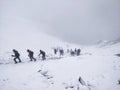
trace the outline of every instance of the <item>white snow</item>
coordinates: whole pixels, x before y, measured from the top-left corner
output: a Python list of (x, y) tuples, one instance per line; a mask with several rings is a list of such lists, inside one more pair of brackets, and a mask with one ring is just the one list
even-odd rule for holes
[[(120, 80), (120, 57), (114, 55), (120, 53), (120, 43), (118, 43), (110, 46), (106, 46), (101, 48), (94, 46), (84, 47), (80, 56), (76, 57), (72, 57), (66, 56), (60, 59), (50, 60), (51, 59), (44, 61), (37, 60), (37, 62), (27, 62), (16, 64), (9, 63), (7, 64), (1, 64), (0, 67), (0, 90), (120, 90), (120, 85), (118, 84), (118, 80)], [(84, 84), (81, 84), (78, 80), (80, 76), (82, 80), (81, 82), (84, 82)]]
[[(81, 3), (77, 3), (83, 1), (77, 0), (73, 3), (74, 0), (54, 0), (50, 1), (42, 0), (38, 0), (35, 2), (28, 0), (23, 5), (24, 0), (14, 1), (14, 3), (9, 0), (3, 0), (1, 5), (3, 5), (1, 9), (2, 11), (0, 23), (0, 90), (120, 90), (120, 83), (119, 85), (120, 77), (120, 58), (114, 54), (120, 54), (120, 42), (119, 44), (120, 39), (114, 42), (107, 42), (109, 41), (100, 42), (96, 45), (90, 46), (80, 46), (68, 43), (51, 36), (45, 34), (39, 31), (49, 31), (54, 28), (59, 30), (63, 29), (72, 30), (77, 30), (76, 25), (75, 26), (70, 22), (69, 24), (68, 22), (79, 15), (83, 16), (84, 23), (87, 21), (86, 16), (89, 16), (86, 11), (88, 7), (80, 9), (81, 10), (75, 8), (82, 7), (86, 7)], [(59, 57), (53, 54), (53, 49), (58, 47), (65, 49), (65, 50), (70, 49), (80, 48), (82, 50), (81, 55), (77, 57), (77, 56), (73, 57), (67, 54), (63, 57)], [(21, 55), (22, 63), (14, 64), (13, 59), (11, 56), (13, 54), (12, 49), (16, 49)], [(27, 55), (26, 49), (32, 49), (35, 53), (35, 58), (37, 58), (37, 62), (29, 62), (29, 59)], [(46, 61), (42, 61), (37, 57), (40, 49), (45, 50), (48, 56)], [(85, 28), (88, 32), (89, 27)], [(67, 14), (71, 15), (66, 18)], [(73, 28), (69, 27), (71, 24)], [(82, 13), (78, 13), (78, 10), (81, 12)], [(94, 6), (91, 3), (90, 6)], [(65, 23), (68, 23), (66, 27)], [(101, 32), (101, 27), (99, 31)], [(29, 3), (29, 7), (27, 6)], [(63, 24), (63, 20), (65, 21)], [(79, 82), (80, 76), (81, 78)], [(84, 24), (83, 27), (84, 30)], [(90, 21), (91, 23), (91, 18)]]

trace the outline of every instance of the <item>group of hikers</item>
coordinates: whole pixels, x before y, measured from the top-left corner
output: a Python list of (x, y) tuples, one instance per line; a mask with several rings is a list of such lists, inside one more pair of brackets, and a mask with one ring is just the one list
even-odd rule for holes
[[(11, 56), (15, 58), (13, 59), (15, 63), (15, 64), (19, 62), (16, 61), (16, 59), (20, 60), (18, 61), (21, 62), (20, 55), (18, 51), (14, 49), (13, 50), (14, 55)], [(32, 60), (36, 61), (36, 58), (34, 58), (34, 52), (28, 49), (27, 48), (28, 56), (30, 59), (30, 61), (34, 61)], [(40, 50), (40, 52), (38, 56), (42, 55), (42, 60), (45, 60), (46, 59), (45, 55), (46, 57), (46, 53), (44, 51)]]
[[(71, 49), (67, 49), (67, 53), (70, 53), (71, 56), (76, 56), (74, 55), (79, 56), (80, 55), (81, 49), (76, 49), (75, 47), (75, 50)], [(61, 57), (62, 56), (64, 55), (64, 50), (63, 49), (55, 48), (54, 47), (54, 52), (55, 56), (59, 51)]]
[[(15, 58), (13, 59), (16, 65), (18, 63), (17, 60), (18, 59), (20, 64), (20, 62), (22, 62), (20, 58), (20, 54), (17, 50), (13, 49), (13, 51), (14, 55), (11, 56)], [(70, 53), (71, 56), (76, 56), (74, 55), (79, 56), (81, 51), (82, 50), (78, 49), (74, 48), (76, 49), (74, 50), (70, 49), (72, 50), (67, 49), (67, 53)], [(29, 59), (31, 60), (29, 61), (36, 61), (36, 58), (34, 58), (34, 52), (31, 50), (27, 49)], [(64, 51), (63, 49), (54, 48), (54, 54), (57, 55), (59, 51), (59, 55), (62, 56), (63, 56), (65, 52)], [(44, 60), (46, 59), (46, 52), (42, 50), (40, 50), (39, 52), (39, 56), (38, 54), (39, 58), (41, 55), (43, 61)]]

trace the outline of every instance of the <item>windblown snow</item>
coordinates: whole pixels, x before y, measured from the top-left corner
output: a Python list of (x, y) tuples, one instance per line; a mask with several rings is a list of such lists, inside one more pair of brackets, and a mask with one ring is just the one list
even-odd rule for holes
[[(2, 0), (0, 4), (1, 4), (1, 9), (0, 32), (0, 90), (120, 90), (120, 39), (114, 42), (102, 41), (95, 45), (91, 46), (81, 46), (73, 44), (70, 44), (54, 37), (39, 31), (48, 31), (52, 29), (57, 29), (55, 25), (58, 25), (59, 29), (63, 28), (73, 30), (78, 29), (79, 25), (77, 21), (77, 17), (71, 24), (72, 19), (79, 16), (79, 15), (84, 18), (79, 19), (84, 21), (80, 23), (85, 24), (86, 21), (88, 25), (92, 20), (93, 20), (96, 24), (96, 17), (95, 20), (91, 16), (87, 16), (89, 8), (84, 7), (84, 4), (75, 2), (77, 4), (72, 4), (74, 0), (45, 0), (36, 0), (38, 1), (30, 0), (25, 1), (23, 0)], [(12, 50), (15, 49), (20, 53), (20, 57), (23, 63), (14, 64), (13, 58), (10, 56), (13, 54)], [(81, 50), (80, 56), (72, 56), (67, 53), (67, 49), (76, 49), (80, 48)], [(35, 62), (30, 62), (28, 56), (27, 49), (34, 50), (34, 57), (38, 60)], [(54, 55), (53, 48), (61, 48), (65, 51), (65, 55), (61, 57), (59, 55)], [(39, 51), (40, 49), (44, 50), (47, 55), (47, 59), (44, 61), (38, 58)], [(87, 30), (90, 26), (92, 29), (94, 24), (90, 24), (93, 26), (86, 25), (89, 27), (84, 26)], [(73, 25), (73, 23), (78, 24), (72, 27), (71, 29), (68, 25)], [(82, 5), (81, 13), (78, 13), (79, 9)], [(68, 23), (66, 28), (64, 27), (66, 22), (71, 22)], [(92, 18), (89, 20), (85, 18)], [(105, 11), (108, 9), (106, 7)], [(114, 19), (111, 20), (114, 21)], [(101, 18), (100, 21), (101, 23)], [(59, 24), (60, 21), (60, 26)], [(104, 22), (103, 25), (104, 27)]]
[[(105, 41), (100, 42), (96, 45), (90, 46), (80, 46), (72, 44), (67, 43), (54, 37), (48, 35), (38, 31), (42, 28), (42, 30), (47, 29), (51, 29), (47, 27), (46, 28), (41, 24), (39, 29), (34, 23), (33, 23), (25, 19), (12, 16), (9, 18), (5, 17), (1, 23), (0, 42), (0, 90), (120, 90), (120, 42), (117, 41), (113, 42), (109, 42)], [(13, 59), (11, 56), (13, 54), (12, 49), (16, 49), (20, 52), (22, 61), (22, 63), (14, 64)], [(80, 56), (72, 56), (66, 53), (67, 49), (74, 49), (76, 48), (80, 48), (81, 52)], [(26, 50), (28, 49), (32, 49), (35, 53), (35, 58), (37, 58), (37, 62), (29, 62), (29, 59)], [(62, 57), (53, 54), (53, 48), (58, 48), (56, 47), (63, 48), (65, 51), (65, 55)], [(40, 49), (44, 50), (48, 56), (46, 60), (44, 61), (40, 60), (37, 55), (38, 55)]]

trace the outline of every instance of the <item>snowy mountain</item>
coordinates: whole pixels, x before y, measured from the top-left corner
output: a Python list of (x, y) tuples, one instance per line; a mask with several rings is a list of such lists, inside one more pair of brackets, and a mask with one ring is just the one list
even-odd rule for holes
[(77, 57), (75, 55), (74, 57), (68, 56), (67, 57), (65, 56), (60, 59), (49, 60), (43, 61), (37, 60), (37, 62), (28, 62), (16, 64), (1, 64), (0, 67), (0, 72), (1, 70), (0, 77), (0, 90), (47, 90), (120, 90), (120, 57), (116, 56), (115, 55), (115, 54), (120, 53), (119, 47), (120, 49), (120, 43), (107, 47), (101, 48), (93, 46), (85, 47), (82, 50), (81, 55)]
[(41, 49), (45, 51), (47, 54), (52, 53), (53, 53), (53, 48), (62, 47), (60, 48), (65, 48), (72, 47), (73, 45), (61, 40), (57, 38), (46, 34), (42, 32), (42, 30), (49, 29), (48, 27), (45, 27), (41, 25), (43, 24), (39, 25), (41, 28), (38, 28), (35, 24), (28, 20), (18, 17), (7, 17), (9, 18), (4, 18), (4, 21), (1, 22), (0, 33), (0, 63), (11, 61), (12, 61), (11, 55), (13, 54), (12, 50), (14, 49), (19, 50), (17, 51), (21, 54), (21, 58), (25, 58), (28, 57), (28, 53), (25, 51), (28, 49), (32, 50), (33, 52), (34, 50), (35, 56), (36, 58), (39, 53), (40, 48)]
[(25, 60), (27, 57), (28, 59), (28, 54), (26, 50), (29, 49), (33, 51), (34, 51), (36, 59), (38, 56), (40, 48), (41, 49), (45, 51), (47, 55), (52, 55), (53, 53), (53, 48), (62, 48), (66, 50), (69, 49), (74, 49), (80, 46), (77, 45), (68, 43), (57, 38), (49, 35), (45, 33), (41, 32), (45, 29), (49, 29), (48, 27), (44, 27), (41, 23), (41, 28), (38, 28), (35, 24), (28, 20), (17, 17), (14, 17), (12, 18), (9, 17), (5, 19), (4, 20), (1, 25), (0, 38), (0, 63), (9, 63), (13, 61), (11, 55), (13, 54), (12, 50), (15, 49), (20, 53), (22, 59)]
[[(73, 48), (74, 50), (75, 46), (77, 48), (81, 46), (79, 46), (74, 44), (70, 44), (60, 40), (56, 38), (43, 33), (40, 30), (36, 25), (27, 20), (17, 18), (13, 18), (13, 20), (9, 19), (2, 23), (1, 31), (0, 35), (1, 39), (0, 52), (0, 90), (120, 90), (120, 57), (115, 54), (120, 54), (120, 42), (109, 41), (102, 41), (95, 45), (91, 46), (85, 46), (81, 48), (81, 55), (79, 56), (64, 55), (63, 57), (58, 58), (54, 58), (55, 56), (54, 54), (53, 57), (44, 61), (42, 61), (37, 58), (37, 62), (29, 62), (29, 60), (27, 57), (26, 59), (27, 55), (26, 49), (31, 49), (35, 52), (35, 56), (36, 58), (39, 52), (39, 49), (42, 49), (46, 51), (48, 55), (54, 52), (50, 49), (56, 47), (61, 47), (65, 49), (65, 51), (68, 47), (69, 49)], [(20, 52), (22, 60), (23, 63), (15, 64), (13, 62), (12, 57), (11, 59), (12, 49), (16, 48), (19, 52)], [(43, 28), (41, 24), (41, 29), (49, 29), (47, 28)]]
[[(92, 46), (81, 46), (73, 44), (68, 43), (57, 38), (46, 34), (41, 31), (48, 31), (53, 28), (59, 30), (64, 28), (70, 30), (79, 30), (79, 24), (80, 22), (82, 27), (85, 24), (86, 31), (87, 29), (88, 31), (91, 26), (91, 21), (98, 21), (98, 24), (100, 24), (98, 19), (93, 20), (92, 14), (91, 10), (95, 9), (100, 16), (102, 13), (97, 11), (102, 11), (101, 8), (97, 10), (92, 3), (88, 0), (82, 0), (84, 1), (78, 0), (38, 0), (1, 0), (2, 9), (1, 7), (0, 31), (0, 90), (120, 90), (120, 38), (116, 40), (112, 41), (101, 41), (96, 44)], [(14, 49), (18, 50), (21, 56), (22, 63), (14, 64), (13, 58), (10, 56), (13, 54), (12, 50)], [(35, 62), (30, 62), (26, 49), (33, 50), (35, 54), (34, 57), (38, 60)], [(68, 50), (74, 49), (79, 47), (81, 50), (80, 56), (71, 56), (70, 52), (66, 52)], [(55, 55), (53, 53), (53, 48), (63, 48), (65, 51), (65, 55), (61, 57), (59, 54)], [(44, 61), (38, 58), (39, 51), (40, 49), (44, 50), (47, 55), (47, 59)], [(91, 8), (85, 7), (83, 3), (90, 4)], [(93, 22), (92, 26), (96, 28), (97, 27)], [(88, 9), (90, 12), (90, 16), (88, 18)], [(79, 23), (78, 17), (82, 16)], [(100, 1), (103, 8), (103, 2), (105, 1)], [(90, 23), (90, 26), (86, 27), (86, 21), (89, 26)], [(106, 7), (105, 12), (109, 12)], [(74, 27), (68, 27), (73, 25), (75, 23)], [(90, 17), (90, 20), (87, 19)], [(98, 5), (100, 4), (98, 1)], [(117, 12), (117, 10), (113, 10)], [(103, 22), (103, 26), (105, 25)], [(81, 7), (81, 9), (78, 8)]]
[[(91, 46), (85, 46), (81, 48), (81, 55), (77, 57), (75, 56), (73, 57), (69, 55), (66, 55), (60, 58), (55, 58), (54, 54), (53, 58), (45, 60), (47, 61), (42, 61), (37, 58), (37, 62), (29, 62), (29, 58), (27, 58), (27, 54), (26, 49), (30, 49), (34, 51), (35, 52), (35, 56), (36, 58), (39, 52), (39, 49), (42, 49), (46, 51), (48, 56), (49, 54), (53, 54), (52, 48), (57, 47), (61, 47), (65, 49), (77, 48), (81, 46), (79, 46), (74, 44), (70, 44), (63, 41), (54, 37), (48, 35), (40, 31), (42, 30), (39, 29), (50, 29), (41, 25), (41, 28), (38, 28), (36, 25), (29, 21), (24, 19), (16, 18), (11, 19), (13, 20), (6, 19), (6, 21), (2, 22), (2, 26), (0, 35), (1, 39), (0, 52), (0, 90), (120, 90), (120, 76), (120, 58), (116, 54), (120, 54), (120, 44), (119, 39), (114, 41), (101, 41), (95, 45)], [(11, 57), (11, 54), (13, 54), (12, 49), (16, 49), (20, 52), (22, 60), (23, 63), (15, 64), (14, 63)]]
[[(48, 55), (53, 53), (53, 52), (52, 48), (57, 47), (61, 47), (65, 49), (77, 48), (81, 47), (74, 44), (70, 44), (60, 40), (54, 37), (47, 35), (43, 33), (31, 23), (27, 21), (23, 21), (16, 23), (13, 22), (17, 22), (17, 20), (11, 22), (11, 24), (8, 20), (8, 24), (4, 22), (1, 33), (0, 60), (0, 90), (120, 90), (120, 57), (115, 54), (120, 54), (120, 42), (107, 41), (101, 42), (99, 44), (91, 46), (85, 46), (81, 48), (81, 54), (80, 56), (76, 56), (66, 55), (66, 52), (63, 57), (57, 58), (53, 58), (56, 57), (54, 54), (52, 58), (42, 61), (37, 58), (37, 62), (29, 62), (29, 58), (25, 58), (28, 56), (27, 55), (26, 49), (31, 49), (35, 52), (35, 56), (36, 58), (39, 52), (39, 49), (42, 49), (46, 51)], [(12, 51), (13, 48), (17, 49), (20, 52), (22, 60), (23, 63), (15, 64), (14, 65), (13, 61), (11, 57)]]
[(109, 41), (107, 40), (101, 40), (96, 43), (96, 46), (101, 47), (109, 46), (114, 45), (120, 43), (120, 38), (117, 38), (117, 39)]

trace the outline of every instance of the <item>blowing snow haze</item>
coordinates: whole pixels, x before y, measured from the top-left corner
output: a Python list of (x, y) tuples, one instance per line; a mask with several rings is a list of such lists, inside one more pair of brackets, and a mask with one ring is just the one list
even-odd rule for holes
[[(0, 90), (120, 90), (120, 29), (120, 0), (0, 0)], [(32, 50), (31, 53), (28, 49)]]
[[(58, 37), (66, 41), (74, 43), (85, 44), (92, 44), (100, 40), (113, 40), (119, 37), (120, 35), (120, 0), (0, 0), (0, 41), (1, 41), (3, 37), (2, 36), (6, 37), (9, 36), (8, 32), (11, 33), (14, 31), (16, 32), (14, 33), (23, 32), (26, 30), (28, 31), (27, 34), (29, 34), (29, 32), (34, 32), (34, 30), (42, 31), (47, 33)], [(5, 33), (6, 31), (7, 35), (6, 36), (3, 35), (3, 31)]]

